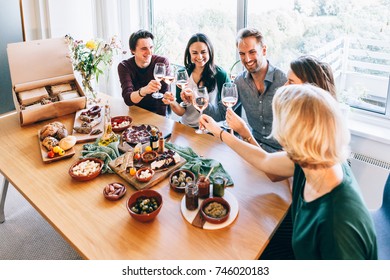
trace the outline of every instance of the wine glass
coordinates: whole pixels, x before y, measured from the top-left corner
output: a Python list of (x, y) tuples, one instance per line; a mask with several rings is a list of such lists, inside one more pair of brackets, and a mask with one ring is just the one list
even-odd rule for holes
[[(237, 103), (238, 99), (238, 95), (237, 88), (236, 84), (229, 82), (223, 84), (221, 95), (222, 102), (227, 108), (231, 108)], [(223, 123), (224, 127), (228, 129), (230, 128), (226, 120)]]
[(174, 82), (175, 78), (175, 68), (171, 65), (170, 65), (166, 68), (166, 72), (164, 77), (163, 78), (164, 82), (168, 85), (168, 89), (169, 91), (171, 90), (170, 87), (173, 82)]
[[(193, 91), (193, 105), (200, 113), (200, 118), (202, 114), (204, 109), (207, 108), (207, 107), (209, 103), (209, 95), (206, 87), (199, 87)], [(203, 127), (199, 126), (199, 130), (198, 128), (195, 132), (198, 134), (205, 134), (209, 132)]]
[[(166, 65), (163, 63), (156, 63), (155, 67), (154, 68), (154, 72), (153, 72), (155, 80), (156, 80), (159, 82), (161, 82), (164, 77), (166, 73)], [(156, 92), (152, 94), (152, 97), (157, 99), (161, 99), (163, 97), (163, 93), (157, 92)]]
[[(189, 78), (186, 69), (179, 69), (176, 73), (176, 84), (183, 92), (188, 85), (188, 82)], [(180, 104), (180, 106), (184, 108), (191, 105), (190, 103), (183, 101)]]

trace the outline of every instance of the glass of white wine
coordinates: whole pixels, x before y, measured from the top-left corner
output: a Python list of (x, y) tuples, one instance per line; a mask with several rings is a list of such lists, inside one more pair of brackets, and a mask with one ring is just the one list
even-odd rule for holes
[[(177, 70), (176, 75), (176, 85), (183, 91), (185, 91), (185, 89), (188, 85), (188, 81), (189, 79), (187, 71), (185, 68)], [(180, 104), (180, 106), (184, 108), (189, 106), (192, 104), (184, 101), (183, 100)]]
[[(223, 84), (221, 95), (222, 103), (228, 108), (232, 108), (237, 103), (238, 99), (238, 93), (236, 84), (230, 82)], [(225, 119), (223, 125), (226, 126), (224, 127), (229, 129), (230, 128), (228, 124)]]
[[(156, 63), (155, 67), (154, 68), (154, 72), (153, 72), (155, 80), (156, 80), (159, 82), (161, 82), (165, 76), (166, 74), (166, 65), (163, 63)], [(157, 92), (156, 92), (152, 94), (152, 97), (157, 99), (161, 99), (163, 97), (163, 93)]]
[(171, 91), (171, 84), (174, 82), (175, 78), (175, 70), (174, 66), (170, 65), (166, 68), (166, 72), (164, 77), (163, 78), (164, 82), (168, 85), (168, 90)]
[[(194, 90), (193, 91), (193, 95), (192, 102), (193, 100), (193, 105), (200, 113), (200, 118), (205, 108), (206, 109), (209, 103), (209, 95), (206, 87), (200, 87)], [(198, 134), (205, 134), (209, 132), (203, 127), (199, 126), (199, 129), (198, 129), (194, 131)]]

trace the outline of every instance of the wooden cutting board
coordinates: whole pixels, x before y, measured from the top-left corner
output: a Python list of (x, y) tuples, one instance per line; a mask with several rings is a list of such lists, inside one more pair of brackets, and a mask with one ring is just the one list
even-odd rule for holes
[(72, 157), (75, 153), (75, 151), (74, 147), (66, 151), (64, 155), (60, 156), (57, 153), (53, 158), (49, 158), (48, 155), (48, 150), (42, 145), (42, 141), (40, 139), (40, 129), (38, 132), (38, 140), (40, 148), (42, 159), (44, 163), (49, 163), (64, 159)]
[[(99, 124), (93, 127), (92, 130), (99, 129), (102, 131), (100, 134), (95, 135), (85, 134), (79, 133), (72, 129), (72, 135), (76, 137), (77, 138), (77, 142), (75, 143), (81, 143), (94, 141), (98, 138), (102, 136), (104, 131), (104, 118), (105, 110), (104, 106), (100, 105), (102, 108), (101, 112), (102, 120)], [(80, 126), (81, 126), (82, 122), (79, 117), (81, 113), (88, 110), (91, 106), (89, 106), (89, 107), (85, 109), (79, 110), (76, 112), (73, 127)]]
[[(163, 180), (167, 177), (174, 171), (181, 167), (182, 166), (186, 163), (186, 161), (182, 156), (180, 162), (175, 165), (169, 167), (169, 168), (161, 170), (155, 170), (155, 173), (150, 181), (146, 182), (139, 182), (136, 178), (135, 176), (131, 176), (128, 172), (125, 172), (119, 173), (120, 167), (114, 167), (114, 164), (115, 160), (111, 161), (109, 164), (110, 168), (131, 185), (138, 190), (147, 189), (157, 184)], [(142, 162), (143, 166), (141, 167), (150, 167), (150, 163), (146, 163)]]

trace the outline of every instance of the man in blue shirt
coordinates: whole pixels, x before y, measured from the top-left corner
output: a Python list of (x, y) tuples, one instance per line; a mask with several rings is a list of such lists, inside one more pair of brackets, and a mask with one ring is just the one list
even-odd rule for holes
[(274, 138), (268, 138), (271, 132), (273, 119), (272, 106), (273, 97), (277, 89), (285, 84), (287, 80), (285, 73), (273, 65), (266, 59), (267, 47), (264, 43), (263, 36), (260, 31), (252, 28), (244, 28), (239, 31), (237, 35), (236, 44), (242, 64), (246, 68), (234, 81), (237, 86), (239, 94), (239, 99), (245, 110), (246, 114), (251, 130), (246, 126), (243, 120), (236, 115), (231, 114), (227, 114), (227, 119), (229, 126), (241, 136), (244, 141), (259, 145), (268, 152), (274, 152), (282, 148)]

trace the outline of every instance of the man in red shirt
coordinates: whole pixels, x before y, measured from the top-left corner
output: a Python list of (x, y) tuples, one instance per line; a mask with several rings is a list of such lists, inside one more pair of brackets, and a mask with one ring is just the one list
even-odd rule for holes
[(153, 40), (154, 38), (153, 34), (145, 30), (138, 30), (131, 35), (129, 41), (129, 46), (133, 56), (127, 60), (123, 60), (118, 66), (118, 72), (122, 90), (122, 95), (125, 103), (129, 106), (136, 105), (143, 108), (161, 115), (166, 116), (167, 112), (167, 106), (160, 99), (156, 99), (151, 96), (152, 93), (159, 91), (163, 93), (168, 90), (168, 85), (163, 82), (159, 82), (154, 79), (153, 71), (156, 63), (164, 63), (168, 68), (169, 62), (167, 58), (153, 54), (154, 46)]

